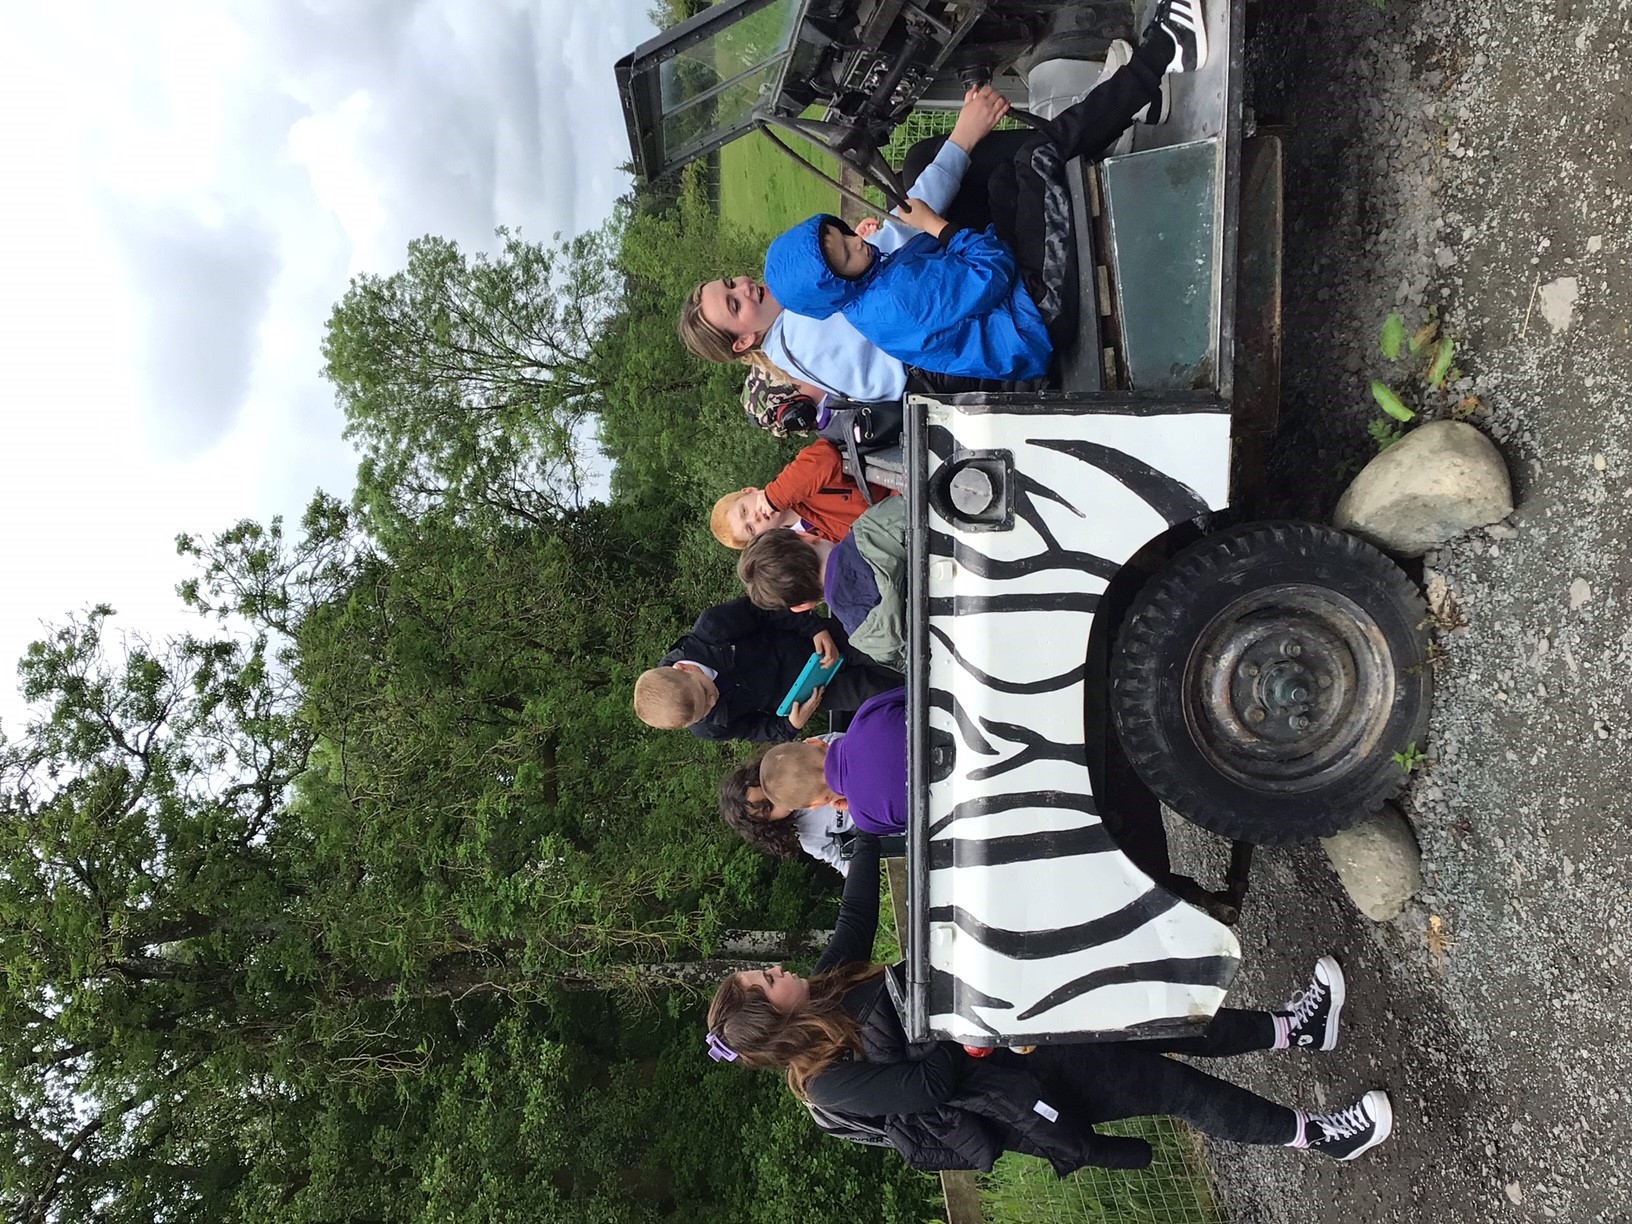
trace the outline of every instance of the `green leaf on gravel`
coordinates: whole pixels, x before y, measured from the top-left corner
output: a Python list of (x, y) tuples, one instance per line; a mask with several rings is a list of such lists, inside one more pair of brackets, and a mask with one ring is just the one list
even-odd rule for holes
[(1380, 337), (1380, 345), (1383, 355), (1391, 361), (1399, 358), (1404, 338), (1404, 319), (1399, 313), (1391, 313), (1382, 326)]
[(1371, 392), (1379, 407), (1390, 416), (1399, 421), (1406, 422), (1413, 420), (1416, 414), (1402, 402), (1396, 393), (1384, 383), (1374, 379), (1371, 383)]
[(1450, 337), (1445, 337), (1441, 342), (1437, 353), (1428, 373), (1428, 383), (1434, 387), (1441, 386), (1452, 367), (1455, 351), (1454, 343)]

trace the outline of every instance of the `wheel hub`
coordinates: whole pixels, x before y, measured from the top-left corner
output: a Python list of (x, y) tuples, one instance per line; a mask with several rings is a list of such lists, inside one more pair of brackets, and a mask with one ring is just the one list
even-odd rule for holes
[(1220, 772), (1257, 785), (1292, 791), (1320, 785), (1327, 773), (1374, 744), (1385, 726), (1394, 691), (1386, 644), (1376, 623), (1362, 607), (1328, 588), (1287, 584), (1255, 590), (1224, 608), (1202, 631), (1185, 671), (1186, 715), (1196, 742)]

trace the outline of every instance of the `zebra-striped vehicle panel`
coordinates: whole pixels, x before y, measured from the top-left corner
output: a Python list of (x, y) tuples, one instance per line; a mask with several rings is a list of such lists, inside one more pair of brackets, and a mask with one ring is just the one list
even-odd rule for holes
[[(1099, 596), (1120, 567), (1146, 543), (1172, 526), (1228, 504), (1230, 415), (1222, 402), (1207, 395), (1179, 403), (1097, 398), (1091, 401), (955, 406), (914, 398), (908, 408), (913, 567), (909, 755), (914, 814), (909, 843), (914, 891), (909, 920), (910, 1024), (916, 1034), (994, 1045), (1175, 1032), (1199, 1026), (1219, 1008), (1240, 958), (1232, 931), (1160, 888), (1114, 846), (1097, 815), (1088, 767), (1086, 702), (1105, 697), (1086, 690), (1087, 645)], [(1010, 475), (1009, 513), (1003, 523), (963, 523), (936, 492), (971, 457), (1006, 465)]]

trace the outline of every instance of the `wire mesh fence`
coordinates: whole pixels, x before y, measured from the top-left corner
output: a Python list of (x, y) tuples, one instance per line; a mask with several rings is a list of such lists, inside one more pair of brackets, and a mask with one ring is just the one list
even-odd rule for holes
[(1211, 1196), (1197, 1135), (1187, 1127), (1167, 1119), (1137, 1119), (1100, 1127), (1105, 1133), (1140, 1136), (1150, 1141), (1154, 1150), (1153, 1163), (1146, 1172), (1087, 1169), (1059, 1181), (1046, 1161), (1012, 1154), (1003, 1156), (991, 1174), (981, 1179), (981, 1201), (984, 1224), (1219, 1224), (1221, 1216)]

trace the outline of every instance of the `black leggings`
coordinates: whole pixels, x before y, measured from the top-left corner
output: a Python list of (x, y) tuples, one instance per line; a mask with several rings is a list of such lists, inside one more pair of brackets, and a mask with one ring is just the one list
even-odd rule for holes
[(843, 650), (845, 664), (826, 688), (822, 703), (823, 710), (844, 712), (853, 711), (871, 697), (901, 687), (905, 681), (901, 674), (850, 648), (846, 645)]
[(1205, 1057), (1223, 1057), (1275, 1047), (1274, 1025), (1269, 1013), (1221, 1008), (1203, 1036), (1182, 1039), (1044, 1046), (1023, 1057), (1006, 1051), (996, 1055), (1028, 1070), (1092, 1124), (1143, 1116), (1174, 1116), (1212, 1137), (1250, 1144), (1284, 1145), (1294, 1141), (1299, 1130), (1295, 1111), (1164, 1055), (1168, 1052)]
[[(994, 132), (975, 146), (958, 193), (944, 215), (952, 224), (979, 230), (993, 225), (998, 238), (1013, 250), (1021, 276), (1057, 342), (1074, 333), (1078, 291), (1069, 197), (1065, 187), (1064, 163), (1080, 156), (1099, 157), (1129, 126), (1144, 107), (1159, 104), (1161, 71), (1172, 54), (1172, 44), (1163, 34), (1146, 41), (1129, 63), (1038, 130)], [(945, 136), (917, 142), (905, 156), (901, 175), (909, 187), (942, 149)]]

